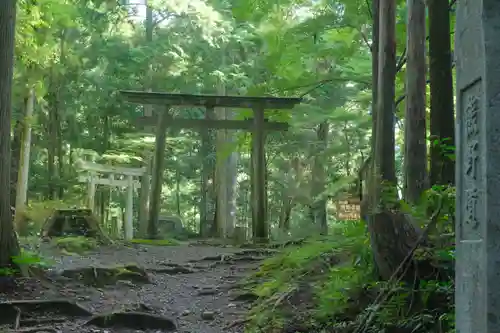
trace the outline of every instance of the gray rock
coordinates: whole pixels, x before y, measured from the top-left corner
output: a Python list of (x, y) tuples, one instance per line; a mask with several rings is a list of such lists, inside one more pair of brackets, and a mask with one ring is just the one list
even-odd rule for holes
[(202, 311), (201, 318), (204, 320), (212, 320), (214, 319), (216, 314), (215, 313), (214, 311), (204, 311), (203, 313)]

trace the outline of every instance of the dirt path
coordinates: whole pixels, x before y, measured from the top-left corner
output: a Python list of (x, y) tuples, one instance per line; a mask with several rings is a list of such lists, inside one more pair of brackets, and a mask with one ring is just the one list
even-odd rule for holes
[[(249, 304), (235, 299), (235, 287), (238, 281), (247, 275), (258, 266), (259, 261), (269, 254), (260, 251), (206, 246), (142, 246), (118, 247), (100, 248), (99, 252), (82, 256), (53, 256), (55, 263), (50, 275), (54, 278), (55, 287), (48, 290), (38, 290), (37, 286), (31, 286), (31, 291), (18, 297), (41, 298), (61, 298), (74, 300), (93, 313), (109, 313), (115, 311), (137, 311), (163, 316), (172, 320), (178, 328), (170, 332), (199, 333), (243, 332), (241, 325), (234, 325), (243, 319)], [(84, 284), (81, 280), (61, 277), (65, 272), (93, 269), (96, 275), (95, 268), (120, 265), (134, 264), (146, 270), (149, 279), (148, 283), (126, 280), (119, 280), (112, 284), (95, 286)], [(138, 332), (149, 331), (123, 328), (100, 328), (89, 326), (81, 327), (85, 320), (74, 319), (54, 325), (52, 332)], [(156, 329), (150, 332), (160, 332), (165, 331)]]

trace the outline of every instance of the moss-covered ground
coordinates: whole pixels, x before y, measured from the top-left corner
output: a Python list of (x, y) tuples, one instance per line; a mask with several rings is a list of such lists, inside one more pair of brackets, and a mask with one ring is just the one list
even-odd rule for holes
[(266, 260), (257, 272), (248, 278), (244, 288), (258, 297), (254, 303), (248, 317), (246, 332), (250, 333), (299, 332), (353, 332), (358, 333), (377, 332), (420, 333), (453, 331), (453, 281), (437, 281), (432, 278), (420, 280), (411, 286), (400, 283), (388, 283), (377, 280), (374, 272), (368, 237), (363, 223), (347, 223), (336, 227), (329, 238), (307, 240), (300, 246), (286, 249), (279, 255)]

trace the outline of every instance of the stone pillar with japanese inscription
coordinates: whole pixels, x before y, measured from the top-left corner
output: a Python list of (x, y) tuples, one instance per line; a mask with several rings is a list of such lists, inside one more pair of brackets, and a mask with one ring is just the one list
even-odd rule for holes
[(456, 182), (457, 186), (456, 213), (456, 329), (457, 333), (500, 333), (500, 0), (458, 0), (457, 5), (455, 39), (455, 49), (457, 80), (456, 84), (457, 120)]

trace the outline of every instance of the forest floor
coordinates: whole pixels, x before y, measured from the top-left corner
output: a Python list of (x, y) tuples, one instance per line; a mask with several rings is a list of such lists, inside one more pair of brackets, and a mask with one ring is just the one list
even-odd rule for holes
[[(244, 294), (238, 292), (239, 281), (257, 269), (259, 262), (273, 254), (277, 250), (251, 249), (194, 245), (187, 244), (172, 246), (138, 245), (115, 245), (97, 248), (82, 255), (68, 253), (42, 243), (39, 249), (41, 256), (50, 260), (50, 267), (42, 280), (29, 279), (16, 282), (17, 286), (0, 295), (0, 312), (4, 314), (0, 320), (0, 331), (17, 332), (83, 332), (171, 332), (198, 333), (243, 332), (244, 319), (249, 310), (251, 299), (246, 300)], [(26, 302), (19, 302), (15, 300), (35, 300)]]

